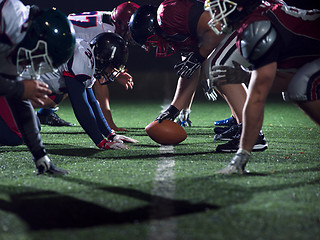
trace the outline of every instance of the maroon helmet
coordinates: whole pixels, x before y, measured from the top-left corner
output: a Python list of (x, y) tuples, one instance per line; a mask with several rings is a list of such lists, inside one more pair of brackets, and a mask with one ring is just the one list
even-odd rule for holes
[(116, 29), (116, 33), (117, 33), (121, 36), (127, 40), (126, 37), (129, 32), (128, 29), (128, 24), (131, 16), (140, 6), (132, 2), (128, 1), (119, 5), (115, 8), (113, 10), (111, 14), (111, 18), (115, 25)]

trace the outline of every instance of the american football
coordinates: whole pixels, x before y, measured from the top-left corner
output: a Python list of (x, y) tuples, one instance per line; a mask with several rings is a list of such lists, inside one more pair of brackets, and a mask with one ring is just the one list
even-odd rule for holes
[(154, 121), (145, 127), (145, 130), (149, 137), (156, 142), (163, 145), (175, 145), (180, 143), (186, 139), (187, 138), (187, 134), (183, 127), (182, 127), (178, 124), (172, 121), (165, 119), (160, 123), (158, 121)]

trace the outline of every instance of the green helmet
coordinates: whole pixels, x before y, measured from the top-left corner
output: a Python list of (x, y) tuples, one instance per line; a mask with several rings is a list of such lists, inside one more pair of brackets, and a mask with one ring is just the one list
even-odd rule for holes
[(54, 8), (40, 12), (34, 16), (30, 15), (29, 19), (30, 23), (25, 37), (18, 45), (17, 62), (17, 66), (22, 65), (26, 65), (31, 71), (37, 75), (47, 72), (52, 72), (56, 68), (68, 61), (73, 54), (75, 43), (75, 32), (72, 25), (64, 13)]

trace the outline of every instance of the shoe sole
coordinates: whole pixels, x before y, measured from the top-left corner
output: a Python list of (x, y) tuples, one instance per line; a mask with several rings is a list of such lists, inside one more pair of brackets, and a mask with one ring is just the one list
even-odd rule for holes
[(254, 146), (252, 150), (254, 152), (264, 151), (264, 150), (268, 149), (268, 144), (258, 144), (254, 145)]
[[(256, 146), (255, 144), (252, 150), (252, 152), (261, 152), (267, 149), (268, 149), (268, 144), (257, 144)], [(216, 153), (234, 153), (238, 151), (238, 149), (224, 149), (220, 150), (216, 150)]]
[(229, 141), (233, 139), (234, 138), (228, 138), (222, 137), (224, 138), (214, 138), (214, 140), (221, 141)]

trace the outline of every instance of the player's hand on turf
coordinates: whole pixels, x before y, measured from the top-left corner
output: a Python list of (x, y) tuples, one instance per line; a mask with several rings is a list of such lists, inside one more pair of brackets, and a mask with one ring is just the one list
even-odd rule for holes
[(245, 167), (247, 163), (249, 160), (251, 154), (247, 151), (242, 149), (239, 149), (236, 154), (228, 165), (228, 166), (216, 172), (218, 174), (230, 175), (235, 173), (242, 174), (246, 173)]
[(105, 139), (103, 139), (97, 146), (98, 148), (103, 149), (129, 149), (129, 147), (123, 143), (110, 141)]
[(132, 143), (136, 143), (140, 142), (136, 140), (123, 135), (116, 134), (114, 138), (113, 137), (113, 141), (118, 142)]
[(234, 61), (232, 61), (234, 67), (228, 66), (214, 66), (212, 67), (212, 71), (210, 73), (210, 79), (211, 83), (210, 87), (215, 86), (227, 84), (233, 84), (248, 83), (250, 79), (250, 72), (246, 70), (238, 63)]
[(45, 156), (39, 159), (35, 162), (37, 167), (38, 171), (37, 175), (40, 175), (46, 173), (54, 175), (64, 175), (68, 174), (68, 171), (64, 170), (65, 169), (58, 168), (52, 163), (47, 155), (45, 155)]
[(191, 128), (192, 124), (192, 123), (190, 119), (189, 118), (190, 114), (190, 110), (181, 110), (177, 120), (176, 119), (176, 123), (184, 127), (190, 126)]
[(185, 77), (190, 78), (193, 74), (201, 65), (205, 58), (201, 56), (199, 52), (191, 52), (189, 53), (184, 55), (186, 58), (174, 66), (174, 68), (177, 72), (177, 75), (184, 78)]
[(167, 109), (160, 114), (155, 120), (156, 120), (160, 123), (163, 121), (161, 120), (167, 119), (173, 121), (174, 121), (176, 117), (177, 117), (180, 111), (174, 106), (172, 105), (170, 105)]

